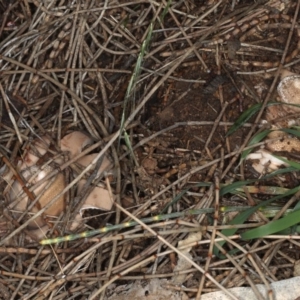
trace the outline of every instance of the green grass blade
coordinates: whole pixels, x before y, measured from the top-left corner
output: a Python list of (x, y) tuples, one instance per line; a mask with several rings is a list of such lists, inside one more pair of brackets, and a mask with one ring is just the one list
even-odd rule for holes
[[(123, 110), (120, 125), (120, 132), (122, 133), (126, 117), (125, 115), (128, 102), (131, 100), (134, 102), (133, 92), (137, 81), (141, 73), (141, 68), (142, 62), (146, 52), (149, 47), (151, 40), (153, 32), (153, 22), (151, 22), (149, 27), (147, 36), (146, 37), (141, 46), (141, 50), (138, 57), (134, 70), (129, 82), (126, 92), (123, 105)], [(122, 134), (121, 135), (120, 133), (119, 142), (119, 147)]]
[[(279, 175), (299, 170), (295, 167), (293, 166), (282, 169), (280, 169), (276, 171), (266, 175), (259, 179), (254, 179), (243, 181), (238, 181), (231, 184), (221, 185), (220, 192), (220, 196), (223, 196), (229, 193), (231, 193), (235, 194), (235, 193), (243, 190), (243, 187), (247, 186), (247, 185), (255, 182), (260, 181), (266, 180), (276, 176)], [(277, 157), (280, 159), (281, 159), (281, 157)], [(287, 161), (288, 163), (290, 162), (288, 161)]]
[[(230, 128), (225, 136), (227, 137), (232, 134), (237, 130), (245, 123), (255, 114), (261, 109), (262, 105), (263, 104), (259, 103), (252, 106), (241, 114), (239, 118), (236, 121)], [(281, 105), (284, 103), (278, 102), (270, 102), (265, 106), (269, 107), (270, 106), (277, 105)]]
[[(263, 131), (252, 137), (252, 138), (247, 146), (250, 147), (248, 146), (254, 145), (262, 141), (271, 131), (272, 130), (265, 130)], [(248, 150), (244, 150), (241, 155), (241, 162), (250, 154), (253, 149), (246, 149)]]
[(300, 131), (296, 129), (288, 128), (283, 128), (279, 130), (295, 136), (300, 138)]
[(160, 16), (160, 20), (163, 21), (166, 15), (167, 14), (172, 3), (172, 0), (168, 0), (167, 4), (162, 13)]
[(235, 182), (231, 184), (227, 185), (223, 185), (220, 190), (220, 196), (224, 196), (225, 194), (234, 192), (238, 189), (252, 183), (257, 181), (257, 179), (252, 179), (254, 180), (241, 181)]
[[(276, 196), (269, 199), (265, 201), (263, 201), (259, 204), (239, 214), (229, 222), (229, 225), (233, 225), (242, 224), (254, 213), (259, 209), (262, 207), (266, 206), (274, 201), (294, 194), (300, 190), (300, 187), (295, 187), (297, 188), (292, 189), (281, 195)], [(237, 229), (235, 228), (231, 228), (233, 229), (228, 229), (222, 230), (222, 234), (226, 236), (230, 236), (236, 233)], [(214, 254), (219, 257), (219, 249), (216, 247), (214, 247)], [(223, 242), (219, 242), (219, 245), (223, 246), (226, 242), (224, 240)]]
[(300, 201), (297, 201), (299, 202), (295, 205), (294, 210), (295, 211), (300, 209)]
[(124, 137), (126, 145), (129, 150), (130, 154), (131, 152), (131, 156), (133, 159), (136, 167), (137, 165), (138, 167), (138, 163), (136, 159), (135, 155), (133, 151), (132, 145), (129, 137), (126, 131), (124, 129)]
[(199, 187), (207, 187), (211, 186), (211, 183), (201, 182), (199, 183), (197, 183), (197, 184), (187, 188), (188, 189), (183, 190), (169, 203), (160, 211), (160, 214), (166, 213), (169, 207), (175, 204), (181, 199), (184, 194), (192, 188)]
[(278, 232), (277, 234), (281, 235), (285, 235), (298, 234), (300, 233), (300, 227), (299, 225), (295, 225), (295, 226), (290, 227), (284, 230)]
[(300, 164), (294, 161), (291, 161), (283, 157), (275, 155), (272, 155), (275, 157), (279, 159), (288, 164), (296, 170), (299, 171), (300, 169)]
[(246, 232), (241, 234), (241, 238), (245, 240), (264, 237), (264, 236), (272, 234), (277, 233), (290, 227), (300, 222), (300, 210), (297, 210), (278, 220), (272, 221), (267, 224), (251, 230), (247, 231)]
[(236, 121), (230, 128), (226, 134), (225, 136), (227, 137), (234, 133), (236, 131), (245, 123), (255, 114), (261, 109), (262, 105), (263, 104), (259, 103), (252, 106), (241, 114), (240, 116)]
[(266, 175), (265, 176), (260, 179), (263, 180), (269, 179), (278, 175), (289, 173), (296, 171), (297, 171), (297, 169), (293, 167), (289, 166), (291, 167), (287, 167), (282, 169), (278, 169), (278, 170)]

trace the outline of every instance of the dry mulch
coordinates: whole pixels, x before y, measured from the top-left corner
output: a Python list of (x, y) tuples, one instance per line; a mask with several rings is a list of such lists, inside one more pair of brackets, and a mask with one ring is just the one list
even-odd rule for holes
[[(0, 2), (0, 108), (1, 128), (0, 150), (2, 173), (5, 167), (17, 171), (25, 191), (26, 183), (16, 167), (26, 149), (37, 139), (47, 136), (51, 139), (51, 155), (42, 156), (39, 165), (47, 164), (52, 157), (59, 154), (60, 139), (72, 131), (85, 131), (93, 140), (93, 145), (85, 148), (86, 153), (105, 153), (114, 164), (114, 174), (97, 174), (92, 170), (82, 170), (91, 186), (99, 182), (115, 195), (116, 205), (109, 211), (85, 211), (86, 223), (75, 231), (80, 232), (123, 223), (135, 217), (139, 219), (179, 212), (179, 218), (149, 221), (149, 225), (123, 226), (95, 236), (43, 246), (31, 236), (25, 222), (32, 214), (25, 212), (19, 220), (8, 206), (7, 182), (3, 179), (0, 184), (2, 194), (0, 285), (0, 299), (106, 299), (138, 285), (150, 287), (152, 280), (170, 279), (167, 283), (158, 281), (155, 286), (169, 291), (174, 297), (179, 290), (181, 299), (192, 299), (209, 292), (240, 286), (246, 287), (293, 277), (293, 267), (299, 256), (298, 241), (291, 239), (260, 239), (244, 241), (236, 237), (222, 245), (225, 255), (215, 256), (215, 238), (224, 238), (219, 232), (233, 215), (213, 212), (224, 206), (251, 206), (256, 201), (268, 199), (269, 194), (244, 192), (220, 194), (220, 188), (225, 184), (259, 178), (249, 164), (239, 164), (240, 154), (253, 135), (260, 130), (265, 105), (276, 98), (276, 87), (282, 63), (295, 73), (299, 73), (298, 38), (299, 23), (294, 21), (298, 3), (291, 1), (168, 1), (56, 1), (19, 0)], [(53, 170), (64, 173), (68, 186), (65, 192), (66, 208), (50, 226), (49, 238), (71, 234), (68, 225), (78, 210), (83, 194), (77, 195), (74, 163), (67, 162)], [(251, 118), (232, 135), (225, 136), (229, 129), (243, 112), (256, 103), (263, 103), (260, 112)], [(295, 172), (258, 184), (292, 188), (299, 185), (299, 175)], [(257, 227), (265, 221), (258, 216), (246, 222), (248, 227)], [(207, 209), (206, 213), (195, 215), (182, 213), (189, 209)], [(192, 240), (190, 248), (180, 248), (180, 242)], [(146, 289), (145, 299), (156, 291)], [(190, 261), (182, 265), (182, 255)]]

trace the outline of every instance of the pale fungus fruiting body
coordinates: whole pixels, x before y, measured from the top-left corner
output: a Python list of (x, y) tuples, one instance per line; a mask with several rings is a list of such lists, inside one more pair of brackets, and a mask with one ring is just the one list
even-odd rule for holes
[(296, 152), (300, 150), (300, 140), (295, 137), (292, 137), (281, 131), (275, 130), (268, 135), (268, 138), (273, 139), (275, 140), (273, 141), (268, 143), (267, 146), (268, 150), (272, 151), (273, 152), (284, 152), (282, 151), (291, 152)]
[[(53, 198), (57, 196), (62, 192), (65, 187), (65, 182), (63, 174), (57, 174), (54, 179), (46, 181), (41, 184), (35, 189), (33, 190), (34, 194), (38, 197), (37, 204), (32, 206), (30, 210), (32, 214), (36, 213), (40, 208), (44, 208)], [(21, 186), (19, 182), (15, 181), (13, 185), (9, 194), (9, 199), (11, 203), (9, 208), (15, 210), (15, 215), (23, 213), (27, 209), (31, 202)], [(45, 215), (54, 216), (58, 216), (60, 212), (64, 210), (65, 206), (64, 199), (63, 195), (56, 200), (56, 202), (45, 211)], [(45, 178), (48, 173), (35, 170), (41, 175), (36, 177), (34, 180), (30, 180), (31, 177), (23, 176), (26, 181), (31, 185), (38, 184), (41, 180)], [(38, 217), (29, 224), (29, 228), (36, 228), (45, 225), (45, 222), (42, 217)]]
[[(22, 161), (17, 168), (18, 171), (27, 184), (27, 185), (35, 187), (32, 191), (34, 195), (38, 197), (36, 204), (30, 209), (30, 213), (33, 214), (50, 202), (55, 197), (61, 193), (65, 186), (64, 176), (62, 174), (58, 174), (54, 177), (44, 182), (44, 178), (52, 172), (53, 168), (49, 165), (37, 166), (37, 164), (42, 157), (47, 153), (50, 143), (48, 138), (45, 137), (40, 140), (34, 141), (31, 145), (25, 152), (22, 157)], [(21, 184), (18, 180), (14, 180), (7, 194), (7, 197), (10, 203), (9, 208), (15, 211), (15, 216), (22, 214), (30, 206), (31, 202), (28, 196), (24, 191)], [(64, 197), (62, 196), (57, 199), (54, 205), (50, 206), (45, 212), (46, 215), (57, 216), (65, 208)], [(45, 222), (42, 217), (39, 217), (29, 223), (29, 228), (37, 228), (45, 225)], [(62, 163), (62, 159), (58, 159), (53, 163)]]
[(271, 172), (272, 172), (278, 169), (278, 167), (283, 166), (288, 166), (283, 161), (279, 159), (274, 156), (268, 151), (264, 149), (260, 149), (255, 152), (248, 155), (248, 159), (252, 159), (252, 166), (258, 173)]
[(61, 150), (63, 151), (67, 151), (69, 154), (71, 158), (72, 158), (81, 153), (83, 148), (92, 143), (92, 139), (90, 137), (83, 133), (79, 131), (74, 131), (67, 135), (62, 138), (61, 143)]
[[(284, 105), (280, 108), (282, 109), (289, 113), (291, 113), (300, 112), (300, 75), (296, 75), (289, 72), (289, 73), (284, 72), (282, 76), (282, 78), (278, 86), (277, 90), (279, 95), (282, 102), (289, 104), (296, 104), (294, 105), (292, 106), (288, 105)], [(295, 106), (295, 105), (299, 105), (299, 107)]]
[(271, 124), (272, 133), (271, 131), (267, 138), (272, 140), (265, 145), (265, 149), (256, 151), (255, 153), (248, 155), (247, 159), (253, 160), (252, 166), (258, 173), (268, 172), (276, 170), (281, 166), (286, 164), (272, 155), (275, 152), (300, 152), (300, 140), (297, 138), (288, 134), (280, 129), (290, 127), (294, 125), (299, 125), (299, 119), (296, 114), (300, 112), (300, 76), (284, 69), (281, 76), (281, 80), (277, 88), (279, 99), (283, 104), (281, 105), (275, 105), (267, 107), (265, 116), (266, 118), (266, 122)]
[[(46, 221), (56, 219), (65, 211), (65, 196), (63, 192), (67, 185), (66, 179), (64, 173), (56, 171), (58, 166), (69, 159), (74, 160), (82, 152), (83, 148), (92, 143), (92, 139), (84, 133), (75, 130), (61, 139), (61, 153), (57, 153), (50, 150), (50, 141), (48, 137), (43, 137), (39, 140), (34, 141), (31, 145), (28, 150), (23, 153), (21, 163), (17, 166), (17, 170), (26, 185), (29, 189), (33, 196), (29, 197), (28, 192), (26, 193), (21, 183), (10, 172), (4, 176), (8, 184), (5, 192), (5, 196), (9, 204), (9, 207), (14, 213), (15, 218), (18, 219), (24, 212), (28, 211), (28, 218), (30, 218), (41, 209), (53, 202), (53, 204), (45, 210), (44, 214), (36, 218), (28, 224), (28, 229), (33, 237), (40, 239), (44, 236), (49, 229), (49, 223)], [(113, 200), (103, 184), (93, 188), (80, 209), (74, 220), (70, 220), (70, 229), (74, 231), (82, 221), (82, 213), (84, 209), (95, 209), (110, 210), (113, 204)], [(86, 167), (95, 163), (97, 153), (81, 156), (75, 163), (79, 166), (80, 171)], [(107, 156), (104, 155), (98, 170), (98, 175), (104, 172), (110, 172), (107, 174), (112, 174), (113, 165)], [(85, 177), (79, 181), (77, 188), (77, 196), (86, 182)], [(80, 175), (74, 171), (74, 177)], [(63, 155), (68, 158), (63, 159)]]
[[(113, 204), (113, 200), (110, 196), (108, 190), (102, 186), (98, 184), (98, 185), (94, 187), (84, 202), (75, 218), (71, 223), (70, 230), (75, 230), (82, 221), (82, 217), (84, 210), (91, 209), (99, 209), (107, 211), (112, 209)], [(98, 154), (93, 154), (87, 155), (77, 160), (77, 164), (84, 168), (91, 164), (94, 160)], [(112, 170), (113, 165), (106, 155), (104, 156), (100, 166), (97, 173), (99, 175), (103, 172)], [(77, 185), (77, 194), (80, 194), (83, 188), (86, 183), (86, 179), (81, 179)]]

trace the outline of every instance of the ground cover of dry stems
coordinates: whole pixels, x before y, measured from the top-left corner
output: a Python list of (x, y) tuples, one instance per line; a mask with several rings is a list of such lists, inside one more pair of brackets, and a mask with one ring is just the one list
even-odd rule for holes
[[(298, 1), (174, 1), (51, 1), (19, 0), (15, 1), (0, 1), (0, 110), (1, 114), (0, 141), (1, 165), (14, 169), (24, 150), (37, 139), (46, 135), (51, 139), (53, 153), (59, 153), (61, 138), (72, 131), (81, 131), (90, 135), (94, 143), (83, 150), (85, 154), (96, 153), (98, 162), (104, 154), (109, 156), (114, 165), (114, 177), (97, 176), (92, 164), (80, 172), (91, 186), (101, 182), (116, 199), (112, 211), (90, 211), (85, 214), (86, 222), (77, 232), (118, 224), (133, 220), (141, 224), (141, 219), (194, 209), (214, 209), (209, 213), (195, 215), (184, 214), (178, 219), (168, 219), (118, 229), (92, 237), (45, 246), (31, 239), (25, 222), (30, 214), (25, 212), (22, 220), (16, 220), (12, 211), (8, 209), (4, 192), (8, 185), (3, 179), (0, 186), (2, 194), (0, 257), (0, 299), (111, 299), (138, 282), (145, 286), (151, 279), (169, 279), (156, 285), (170, 292), (173, 297), (199, 298), (205, 293), (221, 290), (235, 298), (228, 288), (241, 286), (253, 288), (258, 300), (265, 298), (254, 286), (262, 282), (269, 291), (271, 282), (293, 277), (293, 267), (299, 257), (297, 238), (283, 235), (241, 241), (239, 234), (250, 228), (258, 227), (270, 220), (261, 211), (237, 228), (235, 235), (227, 236), (222, 233), (233, 216), (222, 212), (221, 207), (249, 207), (271, 196), (261, 191), (249, 192), (245, 186), (239, 191), (222, 192), (223, 185), (253, 179), (252, 185), (294, 188), (299, 185), (298, 172), (292, 172), (261, 182), (251, 166), (239, 161), (251, 138), (262, 128), (261, 121), (267, 103), (274, 99), (281, 69), (286, 67), (299, 74), (299, 47)], [(66, 208), (52, 224), (48, 237), (69, 235), (68, 224), (76, 214), (86, 195), (76, 195), (76, 179), (73, 162), (66, 161), (54, 169), (52, 176), (62, 171), (67, 181), (65, 190)], [(225, 134), (243, 112), (256, 103), (262, 103), (261, 110), (229, 137)], [(292, 208), (298, 198), (292, 196), (276, 203), (277, 207)], [(51, 157), (45, 156), (41, 164), (47, 164)]]

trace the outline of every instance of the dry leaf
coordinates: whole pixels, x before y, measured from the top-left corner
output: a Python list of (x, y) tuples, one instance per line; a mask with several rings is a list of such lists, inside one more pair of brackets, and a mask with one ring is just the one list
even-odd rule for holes
[[(192, 247), (193, 246), (186, 247), (186, 246), (198, 241), (202, 239), (202, 233), (200, 228), (199, 227), (199, 232), (194, 233), (190, 233), (186, 239), (178, 242), (178, 249), (186, 256), (191, 259), (192, 259), (192, 257), (189, 252), (191, 251)], [(177, 264), (174, 269), (174, 273), (186, 270), (190, 268), (191, 268), (192, 264), (183, 257), (182, 256), (178, 256), (178, 260)], [(174, 284), (179, 285), (183, 284), (186, 279), (188, 274), (179, 274), (172, 277), (172, 280)]]

